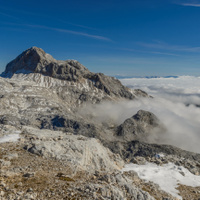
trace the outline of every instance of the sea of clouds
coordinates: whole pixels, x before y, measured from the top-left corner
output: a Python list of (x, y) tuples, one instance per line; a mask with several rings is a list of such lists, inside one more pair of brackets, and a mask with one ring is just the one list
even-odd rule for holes
[(155, 97), (161, 97), (169, 100), (173, 102), (180, 102), (188, 104), (193, 104), (200, 105), (200, 77), (188, 76), (180, 76), (176, 78), (173, 77), (169, 78), (159, 77), (161, 78), (140, 78), (120, 79), (120, 80), (123, 84), (133, 89), (139, 88), (145, 91), (149, 94)]
[(167, 128), (167, 133), (161, 136), (161, 143), (165, 143), (174, 145), (182, 148), (188, 150), (200, 153), (200, 109), (200, 77), (186, 76), (182, 76), (175, 78), (143, 78), (121, 79), (121, 82), (125, 85), (133, 89), (139, 88), (145, 91), (155, 98), (150, 100), (144, 99), (132, 107), (148, 110), (152, 112), (157, 115), (157, 116)]
[(96, 119), (103, 122), (112, 121), (116, 124), (120, 124), (128, 118), (132, 117), (139, 110), (144, 110), (149, 111), (155, 114), (165, 126), (167, 130), (165, 133), (157, 133), (156, 137), (152, 138), (150, 142), (156, 143), (173, 145), (189, 151), (200, 153), (200, 106), (200, 77), (185, 76), (181, 76), (176, 78), (139, 78), (119, 79), (122, 83), (132, 89), (142, 89), (155, 98), (142, 98), (135, 101), (125, 101), (114, 103), (104, 103), (90, 107), (91, 108), (86, 110), (95, 114)]

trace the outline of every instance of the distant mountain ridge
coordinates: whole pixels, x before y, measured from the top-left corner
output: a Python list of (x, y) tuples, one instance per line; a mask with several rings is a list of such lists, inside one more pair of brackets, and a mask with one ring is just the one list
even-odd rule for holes
[(176, 76), (170, 75), (172, 76), (168, 75), (170, 76), (129, 76), (123, 75), (125, 76), (121, 75), (116, 75), (113, 77), (119, 78), (117, 79), (122, 79), (137, 78), (144, 78), (148, 79), (159, 78), (177, 78), (180, 76)]

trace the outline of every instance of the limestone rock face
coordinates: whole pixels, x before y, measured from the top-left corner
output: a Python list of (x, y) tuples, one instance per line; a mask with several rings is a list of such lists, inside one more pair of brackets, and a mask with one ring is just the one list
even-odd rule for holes
[(38, 73), (59, 79), (67, 80), (72, 81), (76, 81), (84, 75), (90, 73), (88, 69), (82, 65), (77, 61), (74, 60), (60, 61), (55, 60), (52, 56), (44, 52), (41, 48), (33, 47), (20, 54), (16, 59), (7, 64), (6, 69), (4, 73), (6, 76), (6, 74), (11, 76), (16, 73), (16, 74), (21, 73)]
[(8, 73), (12, 75), (12, 74), (22, 72), (36, 72), (42, 70), (42, 66), (47, 66), (51, 63), (55, 63), (56, 62), (54, 58), (48, 54), (46, 54), (42, 49), (35, 47), (33, 47), (25, 51), (21, 54), (15, 59), (9, 63), (7, 65), (4, 73), (7, 74), (9, 74)]
[(147, 111), (141, 110), (139, 110), (135, 115), (130, 118), (125, 120), (120, 126), (118, 126), (117, 132), (117, 136), (123, 137), (126, 141), (137, 140), (141, 140), (147, 142), (151, 142), (148, 140), (152, 137), (151, 133), (153, 130), (154, 134), (157, 132), (163, 133), (165, 130), (164, 126), (161, 123), (157, 117), (152, 113)]
[(74, 173), (78, 171), (83, 170), (93, 173), (97, 170), (99, 171), (106, 170), (111, 172), (116, 170), (120, 170), (123, 167), (124, 163), (120, 156), (112, 153), (109, 149), (104, 147), (99, 140), (78, 135), (78, 136), (74, 135), (71, 133), (64, 133), (60, 131), (40, 130), (30, 127), (24, 127), (24, 132), (29, 135), (32, 135), (33, 139), (32, 138), (32, 143), (27, 145), (26, 149), (30, 152), (37, 155), (42, 156), (49, 158), (54, 158), (58, 160), (61, 160), (67, 164), (71, 166), (71, 168), (75, 170)]
[[(47, 76), (61, 80), (67, 80), (65, 81), (76, 82), (77, 84), (81, 84), (88, 85), (92, 89), (96, 88), (103, 92), (104, 96), (119, 98), (135, 99), (135, 95), (126, 87), (121, 84), (120, 81), (112, 77), (107, 76), (101, 73), (92, 73), (85, 67), (76, 60), (70, 60), (62, 61), (56, 60), (50, 55), (46, 53), (41, 49), (36, 47), (32, 47), (24, 52), (6, 66), (6, 69), (2, 76), (12, 77), (15, 74), (26, 73), (24, 74), (37, 73)], [(86, 97), (83, 96), (82, 98), (87, 98), (87, 94)]]

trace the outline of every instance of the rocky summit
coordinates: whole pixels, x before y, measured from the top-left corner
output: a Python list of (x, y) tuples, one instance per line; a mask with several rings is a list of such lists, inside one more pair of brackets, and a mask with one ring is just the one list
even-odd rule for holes
[[(152, 98), (146, 92), (139, 90), (132, 90), (122, 85), (116, 78), (107, 76), (101, 73), (93, 73), (77, 61), (73, 60), (59, 61), (39, 48), (33, 47), (24, 52), (8, 64), (0, 79), (0, 189), (0, 199), (4, 200), (33, 199), (42, 200), (51, 199), (60, 200), (65, 199), (140, 200), (151, 200), (155, 199), (176, 200), (174, 196), (151, 181), (144, 181), (135, 171), (123, 172), (125, 164), (132, 163), (143, 166), (147, 162), (162, 166), (168, 163), (173, 163), (180, 167), (186, 168), (193, 175), (197, 177), (200, 173), (200, 155), (165, 144), (155, 144), (159, 139), (160, 135), (165, 135), (167, 129), (156, 115), (144, 110), (139, 110), (119, 125), (111, 119), (106, 121), (96, 118), (91, 107), (101, 103), (103, 112), (108, 102), (113, 103), (132, 101), (138, 101), (142, 98)], [(180, 183), (178, 189), (182, 199), (200, 199), (199, 187), (191, 187)]]
[[(36, 47), (32, 47), (24, 52), (6, 66), (5, 72), (3, 73), (5, 77), (6, 76), (10, 77), (15, 74), (24, 73), (28, 74), (33, 73), (42, 74), (42, 75), (54, 78), (61, 80), (69, 81), (75, 84), (79, 84), (83, 86), (91, 88), (93, 90), (97, 89), (105, 95), (109, 97), (118, 97), (130, 99), (134, 99), (134, 95), (129, 89), (125, 87), (116, 79), (112, 77), (106, 76), (101, 73), (92, 73), (85, 67), (76, 60), (72, 60), (60, 61), (56, 60), (50, 55), (46, 53), (41, 49)], [(82, 97), (81, 96), (81, 100), (87, 100), (87, 95), (86, 95)]]

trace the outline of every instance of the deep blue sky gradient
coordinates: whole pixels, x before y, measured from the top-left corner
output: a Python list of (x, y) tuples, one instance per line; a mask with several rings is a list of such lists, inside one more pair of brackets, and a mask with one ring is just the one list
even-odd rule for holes
[(102, 72), (109, 75), (131, 75), (135, 76), (154, 75), (200, 75), (200, 0), (142, 0), (103, 0), (99, 1), (95, 0), (53, 0), (49, 1), (43, 0), (6, 0), (0, 0), (0, 71), (3, 71), (7, 63), (13, 59), (23, 51), (33, 46), (40, 47), (55, 58), (60, 60), (75, 59), (79, 61), (93, 72)]

